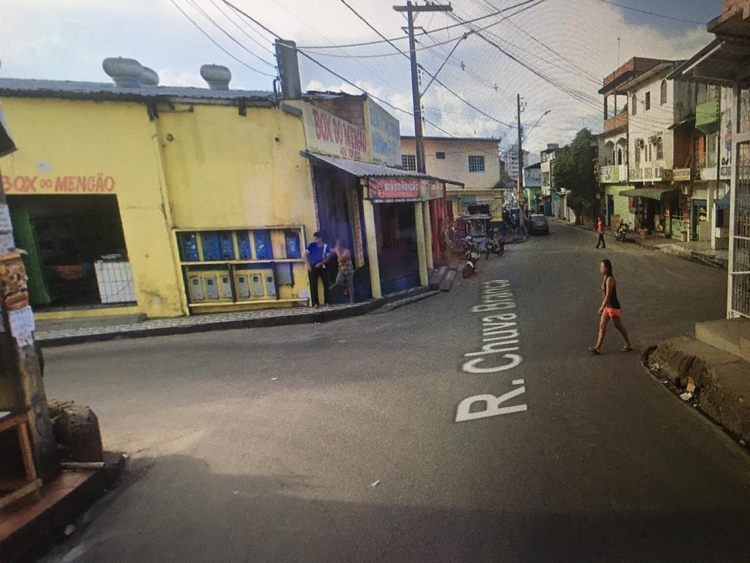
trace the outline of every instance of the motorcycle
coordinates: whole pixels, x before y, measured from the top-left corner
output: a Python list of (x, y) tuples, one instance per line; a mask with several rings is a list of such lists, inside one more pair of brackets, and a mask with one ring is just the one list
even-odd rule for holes
[(616, 240), (624, 243), (627, 239), (627, 234), (629, 231), (629, 225), (623, 222), (617, 228), (615, 234)]
[(464, 241), (464, 254), (466, 258), (466, 262), (463, 268), (462, 273), (463, 278), (465, 279), (475, 274), (477, 263), (481, 255), (480, 245), (472, 240), (471, 237), (467, 237)]

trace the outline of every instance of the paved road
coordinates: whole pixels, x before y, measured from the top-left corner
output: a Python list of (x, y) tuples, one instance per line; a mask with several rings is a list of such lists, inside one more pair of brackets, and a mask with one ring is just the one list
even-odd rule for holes
[[(598, 260), (612, 258), (626, 325), (639, 349), (691, 329), (695, 321), (722, 317), (726, 273), (623, 244), (596, 251), (595, 235), (556, 225), (551, 235), (509, 248), (505, 256), (483, 264), (481, 273), (445, 294), (387, 313), (321, 325), (252, 330), (85, 345), (47, 351), (49, 395), (90, 404), (99, 414), (107, 446), (132, 453), (130, 469), (119, 489), (97, 506), (96, 517), (87, 529), (49, 559), (68, 562), (123, 562), (584, 562), (747, 561), (750, 553), (750, 458), (720, 432), (644, 373), (637, 354), (622, 355), (617, 333), (609, 335), (602, 357), (589, 357), (586, 348), (594, 342), (599, 295)], [(480, 394), (490, 401), (460, 410), (461, 401)], [(521, 348), (488, 355), (480, 352), (497, 350), (502, 338), (520, 341), (504, 348)], [(506, 414), (476, 418), (487, 408), (506, 409)], [(473, 312), (481, 304), (496, 306), (491, 312)], [(515, 365), (502, 372), (467, 373)], [(511, 392), (500, 406), (495, 398)]]

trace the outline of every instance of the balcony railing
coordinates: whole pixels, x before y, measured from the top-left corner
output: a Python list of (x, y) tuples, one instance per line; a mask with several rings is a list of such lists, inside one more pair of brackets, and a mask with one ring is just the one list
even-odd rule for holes
[(604, 121), (604, 133), (607, 133), (623, 127), (627, 127), (628, 121), (628, 113), (624, 112), (615, 116)]

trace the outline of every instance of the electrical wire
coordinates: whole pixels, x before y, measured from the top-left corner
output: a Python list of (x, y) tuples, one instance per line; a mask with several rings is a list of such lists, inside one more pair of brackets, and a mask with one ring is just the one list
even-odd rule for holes
[[(354, 48), (382, 44), (388, 41), (399, 41), (409, 39), (400, 35), (399, 37), (391, 38), (387, 40), (381, 40), (346, 44), (326, 46), (302, 46), (298, 48), (308, 50), (313, 50), (337, 48)], [(525, 0), (512, 6), (507, 7), (497, 11), (497, 12), (472, 19), (467, 23), (472, 23), (484, 20), (513, 9), (536, 2), (538, 0)], [(465, 24), (455, 24), (429, 31), (429, 33), (435, 33), (460, 27)], [(227, 0), (221, 0), (227, 2)]]
[(249, 65), (237, 57), (221, 45), (214, 39), (193, 19), (177, 4), (176, 0), (170, 0), (173, 5), (204, 35), (217, 47), (227, 55), (243, 66), (254, 72), (267, 77), (276, 78), (276, 75), (267, 73), (257, 69)]
[(706, 22), (702, 22), (698, 21), (679, 18), (656, 13), (640, 9), (613, 2), (609, 0), (599, 0), (600, 2), (627, 10), (644, 14), (664, 19), (686, 23), (701, 25), (706, 25)]
[(190, 4), (207, 19), (218, 29), (232, 41), (249, 54), (275, 70), (276, 66), (270, 63), (255, 53), (244, 45), (222, 27), (204, 10), (199, 6), (195, 0), (186, 0)]

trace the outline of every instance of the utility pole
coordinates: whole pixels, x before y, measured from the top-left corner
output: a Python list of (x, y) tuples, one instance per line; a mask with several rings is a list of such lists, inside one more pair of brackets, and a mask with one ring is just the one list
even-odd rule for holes
[(433, 4), (420, 6), (407, 1), (406, 6), (394, 6), (393, 9), (398, 12), (406, 12), (407, 16), (411, 67), (411, 75), (415, 137), (416, 153), (417, 171), (421, 173), (426, 173), (421, 102), (421, 97), (419, 86), (418, 66), (416, 54), (416, 44), (414, 28), (415, 13), (428, 12), (448, 12), (452, 11), (452, 5), (437, 5)]
[(522, 110), (520, 94), (517, 94), (517, 118), (518, 140), (518, 170), (517, 189), (517, 193), (521, 192), (523, 185), (522, 175), (523, 167), (523, 160), (522, 137), (521, 114)]

